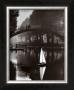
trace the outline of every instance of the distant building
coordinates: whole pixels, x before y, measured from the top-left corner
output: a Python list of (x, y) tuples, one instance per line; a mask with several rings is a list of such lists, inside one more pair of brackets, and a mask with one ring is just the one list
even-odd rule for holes
[(38, 26), (38, 27), (46, 30), (47, 29), (50, 31), (56, 32), (63, 36), (64, 34), (64, 10), (34, 10), (34, 11), (30, 17), (30, 25), (34, 27), (34, 26)]

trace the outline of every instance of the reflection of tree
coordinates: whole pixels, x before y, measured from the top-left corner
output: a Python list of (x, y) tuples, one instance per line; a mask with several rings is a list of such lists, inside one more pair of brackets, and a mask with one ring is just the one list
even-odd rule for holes
[(10, 80), (15, 80), (16, 76), (16, 70), (13, 63), (10, 61)]

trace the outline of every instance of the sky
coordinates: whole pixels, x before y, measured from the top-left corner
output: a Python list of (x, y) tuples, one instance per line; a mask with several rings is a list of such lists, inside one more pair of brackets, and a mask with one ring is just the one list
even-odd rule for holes
[(34, 10), (19, 10), (19, 16), (17, 18), (17, 30), (19, 28), (24, 20), (26, 20), (26, 18), (29, 18), (33, 11)]

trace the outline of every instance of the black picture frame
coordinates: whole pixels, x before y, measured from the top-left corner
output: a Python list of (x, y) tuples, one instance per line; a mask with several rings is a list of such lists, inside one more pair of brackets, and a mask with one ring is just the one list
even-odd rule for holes
[[(62, 1), (56, 0), (58, 1), (54, 0), (50, 1), (48, 0), (44, 1), (40, 0), (33, 1), (35, 0), (22, 1), (24, 0), (10, 1), (10, 0), (8, 1), (0, 1), (1, 6), (0, 11), (1, 9), (1, 13), (0, 16), (1, 14), (0, 20), (1, 18), (1, 24), (0, 22), (1, 26), (0, 24), (1, 30), (0, 36), (1, 40), (0, 45), (1, 46), (0, 55), (1, 60), (0, 61), (1, 72), (0, 77), (1, 82), (0, 86), (2, 90), (2, 88), (5, 89), (11, 89), (9, 88), (16, 89), (20, 89), (18, 88), (22, 89), (20, 88), (24, 89), (28, 89), (32, 88), (37, 89), (35, 88), (44, 89), (51, 89), (53, 90), (54, 88), (57, 89), (70, 89), (72, 87), (73, 79), (73, 61), (72, 63), (73, 59), (73, 43), (74, 45), (73, 41), (72, 37), (73, 39), (73, 29), (72, 31), (73, 27), (73, 21), (71, 21), (72, 19), (72, 14), (74, 14), (73, 11), (73, 5), (74, 5), (71, 1), (67, 0), (60, 0)], [(14, 84), (6, 84), (6, 42), (7, 44), (6, 39), (6, 32), (7, 34), (6, 29), (6, 6), (67, 6), (68, 8), (68, 83), (66, 84), (56, 84), (58, 85), (54, 84), (40, 84), (42, 85), (38, 84), (18, 84), (20, 85), (16, 84), (18, 85)]]

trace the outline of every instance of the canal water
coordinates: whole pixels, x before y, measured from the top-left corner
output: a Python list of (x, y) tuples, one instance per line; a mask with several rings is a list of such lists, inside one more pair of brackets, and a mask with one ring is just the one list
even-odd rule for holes
[[(16, 74), (15, 72), (15, 80), (41, 80), (40, 77), (40, 66), (38, 66), (38, 65), (40, 58), (40, 52), (34, 52), (32, 48), (32, 52), (31, 50), (26, 50), (28, 51), (26, 52), (24, 51), (18, 50), (20, 51), (11, 51), (10, 54), (10, 62), (12, 62), (14, 66)], [(45, 66), (46, 68), (44, 73), (43, 80), (64, 80), (64, 51), (63, 49), (57, 50), (53, 49), (55, 50), (48, 50), (50, 49), (46, 50), (48, 51), (44, 50), (44, 54), (46, 61), (46, 66)], [(29, 54), (27, 54), (27, 52), (30, 53), (29, 52), (31, 53)], [(10, 77), (12, 77), (11, 75)]]

